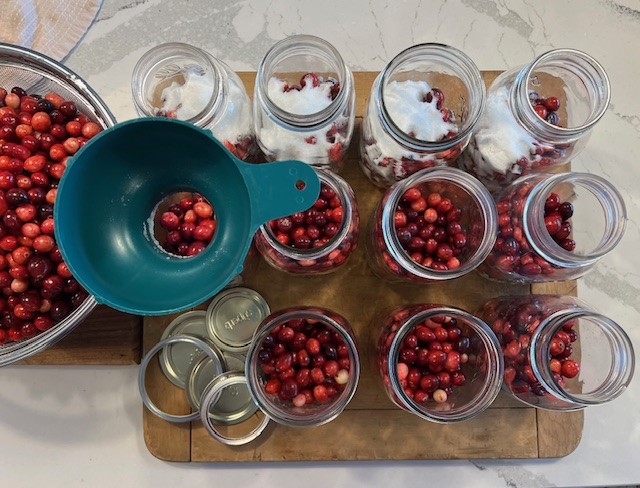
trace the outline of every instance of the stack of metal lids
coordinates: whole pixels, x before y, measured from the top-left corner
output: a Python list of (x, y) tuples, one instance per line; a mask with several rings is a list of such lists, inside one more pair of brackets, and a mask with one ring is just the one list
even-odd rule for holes
[[(238, 424), (248, 419), (256, 413), (258, 408), (249, 390), (244, 372), (247, 351), (257, 327), (271, 312), (264, 298), (255, 291), (243, 286), (224, 290), (213, 298), (206, 311), (201, 310), (189, 311), (175, 318), (164, 331), (160, 340), (142, 359), (139, 375), (139, 388), (144, 403), (152, 413), (170, 422), (188, 422), (200, 417), (205, 427), (212, 436), (221, 442), (231, 445), (245, 444), (259, 436), (269, 422), (265, 415), (261, 423), (247, 435), (231, 438), (221, 434), (216, 426)], [(187, 415), (174, 415), (161, 411), (151, 400), (146, 390), (145, 373), (151, 359), (158, 353), (162, 371), (169, 381), (185, 390), (186, 397), (194, 412)]]

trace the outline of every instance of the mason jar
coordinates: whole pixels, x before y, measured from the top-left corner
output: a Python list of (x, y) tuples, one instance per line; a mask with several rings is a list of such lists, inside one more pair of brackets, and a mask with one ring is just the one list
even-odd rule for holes
[(483, 108), (485, 96), (485, 87), (480, 71), (469, 57), (453, 47), (441, 44), (429, 43), (413, 46), (403, 51), (390, 61), (376, 78), (371, 89), (362, 128), (360, 165), (363, 171), (374, 184), (385, 187), (405, 178), (422, 169), (438, 166), (452, 166), (468, 143)]
[(634, 351), (630, 339), (620, 325), (609, 318), (594, 311), (582, 301), (574, 297), (551, 295), (502, 296), (488, 301), (482, 306), (478, 315), (490, 325), (499, 338), (505, 366), (504, 372), (503, 389), (519, 400), (534, 407), (562, 411), (576, 410), (608, 402), (616, 398), (624, 392), (632, 379), (635, 364)]
[(320, 196), (309, 210), (271, 221), (263, 225), (256, 234), (254, 240), (256, 248), (268, 263), (276, 269), (297, 274), (314, 274), (327, 273), (339, 269), (357, 247), (359, 231), (359, 215), (353, 190), (345, 180), (330, 171), (318, 169), (317, 173), (321, 183)]
[(387, 395), (400, 408), (429, 421), (445, 423), (467, 420), (474, 417), (486, 409), (499, 393), (503, 374), (503, 362), (499, 344), (495, 335), (486, 323), (463, 310), (439, 304), (419, 304), (398, 308), (375, 321), (374, 330), (380, 330), (377, 340), (377, 366)]
[(266, 318), (256, 331), (247, 355), (245, 369), (251, 394), (262, 411), (275, 422), (292, 427), (305, 427), (322, 425), (336, 418), (350, 402), (357, 387), (360, 371), (359, 355), (353, 330), (345, 318), (327, 309), (312, 307), (299, 307), (278, 311)]
[(244, 160), (253, 158), (258, 154), (252, 122), (251, 103), (242, 82), (236, 73), (220, 60), (203, 50), (184, 43), (166, 43), (155, 47), (143, 55), (134, 68), (132, 80), (132, 91), (135, 108), (139, 116), (162, 116), (190, 122), (199, 127), (207, 129), (237, 157)]
[(259, 145), (267, 159), (271, 161), (293, 159), (302, 161), (314, 166), (339, 172), (345, 164), (345, 154), (352, 138), (355, 116), (355, 96), (353, 76), (336, 49), (328, 42), (317, 37), (305, 35), (294, 35), (278, 42), (266, 53), (259, 66), (256, 79), (253, 104), (254, 125)]
[(366, 240), (369, 264), (376, 275), (389, 281), (410, 281), (422, 283), (439, 282), (459, 277), (471, 271), (481, 264), (491, 250), (494, 243), (497, 227), (497, 215), (493, 199), (484, 186), (473, 177), (456, 168), (443, 167), (422, 170), (395, 184), (387, 190), (372, 216), (369, 234)]
[(610, 100), (610, 84), (606, 73), (601, 65), (589, 55), (573, 49), (556, 49), (541, 55), (527, 65), (509, 70), (498, 76), (488, 89), (486, 107), (467, 150), (458, 161), (461, 168), (476, 176), (494, 193), (520, 176), (549, 169), (565, 163), (579, 154), (584, 147), (594, 127), (606, 111)]
[(491, 252), (478, 270), (487, 277), (503, 281), (515, 281), (523, 283), (566, 280), (579, 278), (591, 269), (619, 243), (625, 231), (627, 218), (625, 205), (621, 195), (612, 184), (600, 176), (584, 173), (538, 174), (522, 177), (514, 182), (502, 192), (497, 201), (497, 238)]

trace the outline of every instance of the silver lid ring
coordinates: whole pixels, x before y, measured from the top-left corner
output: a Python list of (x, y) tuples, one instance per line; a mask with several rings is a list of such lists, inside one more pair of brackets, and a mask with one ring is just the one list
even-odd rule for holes
[(229, 437), (222, 434), (218, 431), (209, 416), (209, 411), (219, 398), (223, 389), (236, 384), (247, 384), (246, 376), (237, 374), (228, 376), (222, 375), (215, 380), (215, 384), (211, 387), (201, 401), (200, 418), (205, 428), (212, 437), (223, 444), (234, 446), (244, 445), (256, 439), (264, 431), (270, 420), (266, 414), (259, 424), (250, 432), (246, 435), (241, 437)]
[(199, 412), (193, 412), (189, 414), (182, 415), (170, 414), (159, 409), (150, 398), (146, 389), (146, 385), (145, 378), (147, 369), (153, 356), (170, 344), (181, 342), (189, 343), (201, 350), (211, 358), (214, 362), (218, 359), (209, 345), (202, 340), (196, 337), (187, 335), (176, 335), (165, 338), (153, 346), (147, 353), (142, 360), (140, 365), (138, 377), (138, 388), (144, 404), (149, 411), (166, 421), (174, 423), (181, 423), (190, 422), (198, 418)]

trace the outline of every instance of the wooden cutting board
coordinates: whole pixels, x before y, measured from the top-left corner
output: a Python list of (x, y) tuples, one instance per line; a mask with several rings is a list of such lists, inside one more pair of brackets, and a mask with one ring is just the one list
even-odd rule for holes
[[(344, 315), (350, 322), (358, 338), (362, 361), (362, 374), (356, 395), (346, 410), (335, 420), (323, 426), (309, 429), (295, 429), (272, 425), (255, 441), (245, 446), (231, 447), (220, 444), (212, 439), (198, 421), (190, 424), (170, 424), (156, 417), (145, 409), (143, 417), (145, 442), (150, 452), (162, 460), (188, 462), (372, 460), (503, 458), (551, 458), (565, 456), (576, 448), (581, 438), (583, 422), (583, 412), (553, 413), (528, 407), (502, 394), (489, 409), (473, 420), (453, 425), (440, 425), (424, 421), (395, 407), (387, 398), (373, 365), (373, 344), (371, 320), (376, 312), (387, 307), (420, 302), (441, 303), (460, 307), (473, 312), (487, 299), (501, 295), (539, 293), (576, 294), (576, 281), (531, 286), (493, 283), (474, 273), (447, 283), (435, 285), (389, 284), (376, 279), (367, 267), (362, 239), (360, 245), (343, 269), (326, 276), (304, 277), (291, 276), (273, 269), (260, 259), (255, 270), (246, 277), (245, 285), (255, 289), (266, 298), (272, 310), (298, 305), (313, 305), (326, 307)], [(355, 73), (357, 125), (343, 176), (354, 188), (361, 217), (361, 237), (365, 234), (370, 216), (382, 193), (367, 180), (357, 164), (359, 128), (370, 87), (377, 73)], [(189, 408), (184, 393), (165, 379), (156, 360), (151, 362), (147, 375), (147, 387), (152, 399), (164, 410), (176, 414), (189, 413)], [(144, 318), (143, 347), (145, 351), (157, 343), (163, 330), (175, 316)], [(241, 73), (248, 92), (253, 93), (254, 73)], [(484, 72), (485, 82), (490, 83), (498, 72)]]

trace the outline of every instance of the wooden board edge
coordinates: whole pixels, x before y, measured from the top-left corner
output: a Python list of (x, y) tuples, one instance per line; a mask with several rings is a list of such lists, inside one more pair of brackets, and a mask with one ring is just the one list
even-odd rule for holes
[[(165, 427), (162, 431), (150, 427), (150, 424), (159, 423), (168, 423), (154, 416), (149, 410), (142, 406), (143, 412), (143, 436), (146, 447), (150, 454), (161, 461), (187, 463), (192, 461), (191, 453), (192, 423), (176, 424), (171, 424), (169, 428)], [(175, 443), (169, 443), (170, 438), (163, 439), (163, 436), (158, 436), (158, 432), (170, 433), (173, 429), (188, 430), (188, 442), (186, 442), (186, 450), (182, 449), (183, 453), (176, 456)], [(166, 446), (171, 446), (167, 450)]]
[[(556, 412), (538, 409), (536, 413), (537, 421), (538, 449), (538, 457), (543, 459), (564, 457), (576, 450), (582, 438), (584, 423), (584, 410), (569, 412)], [(562, 442), (557, 441), (562, 438)]]

